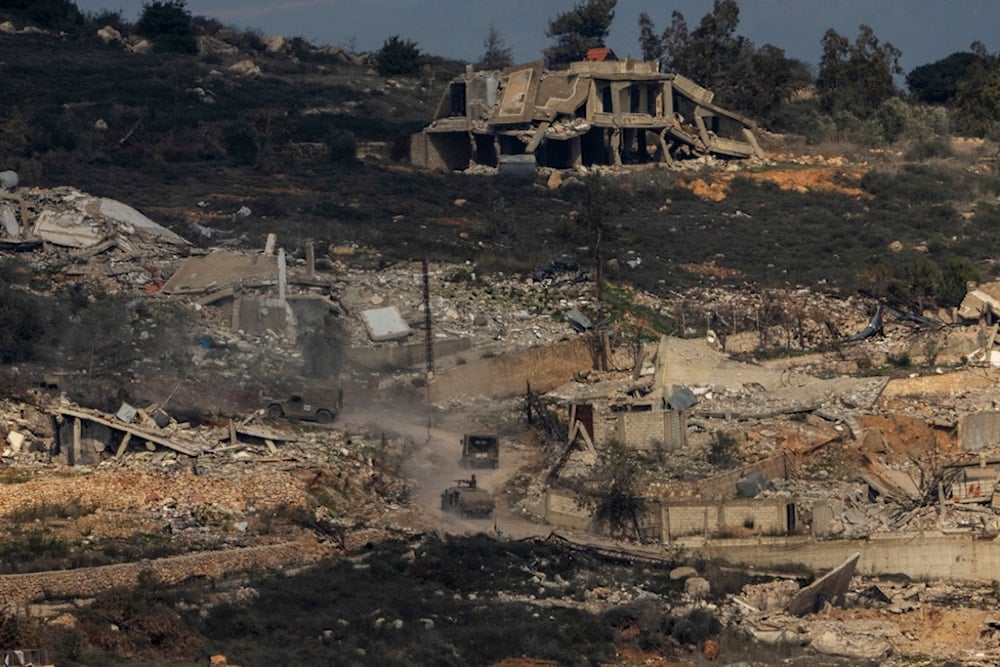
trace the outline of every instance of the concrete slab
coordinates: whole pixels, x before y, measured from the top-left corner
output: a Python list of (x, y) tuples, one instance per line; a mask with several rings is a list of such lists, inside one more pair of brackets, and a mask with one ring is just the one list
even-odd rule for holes
[(220, 289), (227, 286), (251, 283), (277, 283), (278, 271), (278, 261), (276, 256), (256, 255), (248, 255), (233, 253), (212, 253), (207, 255), (189, 258), (181, 266), (165, 283), (161, 291), (167, 294), (203, 293)]
[(73, 210), (69, 211), (59, 211), (50, 209), (43, 211), (37, 216), (34, 229), (34, 235), (47, 242), (62, 246), (78, 248), (88, 248), (101, 242), (105, 236), (105, 232), (95, 220), (88, 220), (82, 212)]
[(408, 337), (413, 331), (402, 317), (398, 309), (394, 305), (382, 308), (365, 310), (360, 314), (368, 332), (370, 339), (375, 342), (398, 340)]
[(861, 552), (852, 555), (842, 564), (808, 586), (799, 591), (789, 604), (788, 612), (796, 616), (804, 616), (811, 613), (817, 613), (822, 610), (826, 602), (833, 604), (842, 604), (844, 596), (854, 575)]
[(725, 399), (715, 398), (711, 409), (749, 417), (812, 410), (827, 402), (835, 401), (859, 408), (869, 407), (879, 398), (889, 378), (863, 378), (841, 377), (825, 379), (790, 370), (780, 370), (737, 361), (710, 346), (702, 339), (686, 339), (662, 337), (656, 355), (655, 387), (661, 390), (674, 386), (685, 386), (691, 388), (708, 387), (715, 393), (725, 392)]

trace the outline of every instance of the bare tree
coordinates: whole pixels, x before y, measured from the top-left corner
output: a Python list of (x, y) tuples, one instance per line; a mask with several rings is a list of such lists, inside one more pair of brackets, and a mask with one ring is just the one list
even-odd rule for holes
[(495, 25), (491, 23), (486, 37), (483, 43), (484, 49), (484, 53), (480, 61), (477, 65), (477, 69), (486, 70), (494, 70), (503, 69), (513, 64), (513, 52), (497, 29)]

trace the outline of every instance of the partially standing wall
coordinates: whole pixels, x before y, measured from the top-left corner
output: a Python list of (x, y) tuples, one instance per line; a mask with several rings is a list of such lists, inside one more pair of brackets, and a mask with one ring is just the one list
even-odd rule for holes
[(463, 170), (469, 167), (472, 155), (472, 148), (470, 136), (465, 133), (449, 132), (419, 132), (410, 136), (410, 160), (412, 165), (432, 169)]
[(529, 382), (533, 390), (545, 392), (569, 381), (580, 371), (592, 368), (593, 362), (587, 341), (581, 338), (574, 338), (555, 343), (551, 345), (512, 352), (497, 357), (482, 359), (449, 369), (435, 374), (428, 388), (428, 398), (433, 403), (467, 396), (506, 397), (522, 394)]

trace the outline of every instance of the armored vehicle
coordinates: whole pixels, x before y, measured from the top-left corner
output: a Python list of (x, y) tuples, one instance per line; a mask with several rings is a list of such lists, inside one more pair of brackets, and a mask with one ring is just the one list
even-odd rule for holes
[(475, 475), (471, 475), (471, 479), (455, 480), (456, 485), (448, 488), (441, 494), (441, 507), (443, 511), (451, 512), (467, 518), (490, 518), (496, 504), (488, 491), (477, 486)]
[(473, 434), (465, 434), (461, 440), (462, 449), (461, 462), (464, 467), (471, 468), (497, 468), (499, 464), (499, 438), (495, 435)]
[(284, 418), (330, 423), (340, 411), (342, 404), (342, 391), (337, 391), (332, 400), (323, 400), (316, 396), (293, 395), (281, 400), (273, 399), (268, 402), (267, 411), (267, 416), (273, 419)]

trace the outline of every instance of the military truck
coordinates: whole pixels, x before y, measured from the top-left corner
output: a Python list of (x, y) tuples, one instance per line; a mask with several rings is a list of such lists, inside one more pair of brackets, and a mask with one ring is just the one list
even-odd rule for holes
[(266, 413), (268, 417), (274, 419), (283, 418), (330, 423), (340, 411), (342, 406), (342, 391), (338, 390), (331, 400), (324, 400), (318, 396), (306, 396), (295, 394), (283, 399), (268, 399)]
[(495, 502), (488, 491), (478, 487), (475, 474), (469, 480), (463, 479), (455, 480), (455, 485), (446, 489), (441, 495), (441, 507), (443, 511), (454, 513), (467, 518), (489, 518), (494, 510)]
[(465, 434), (461, 441), (461, 464), (467, 468), (498, 468), (499, 462), (499, 440), (496, 435), (476, 434)]

